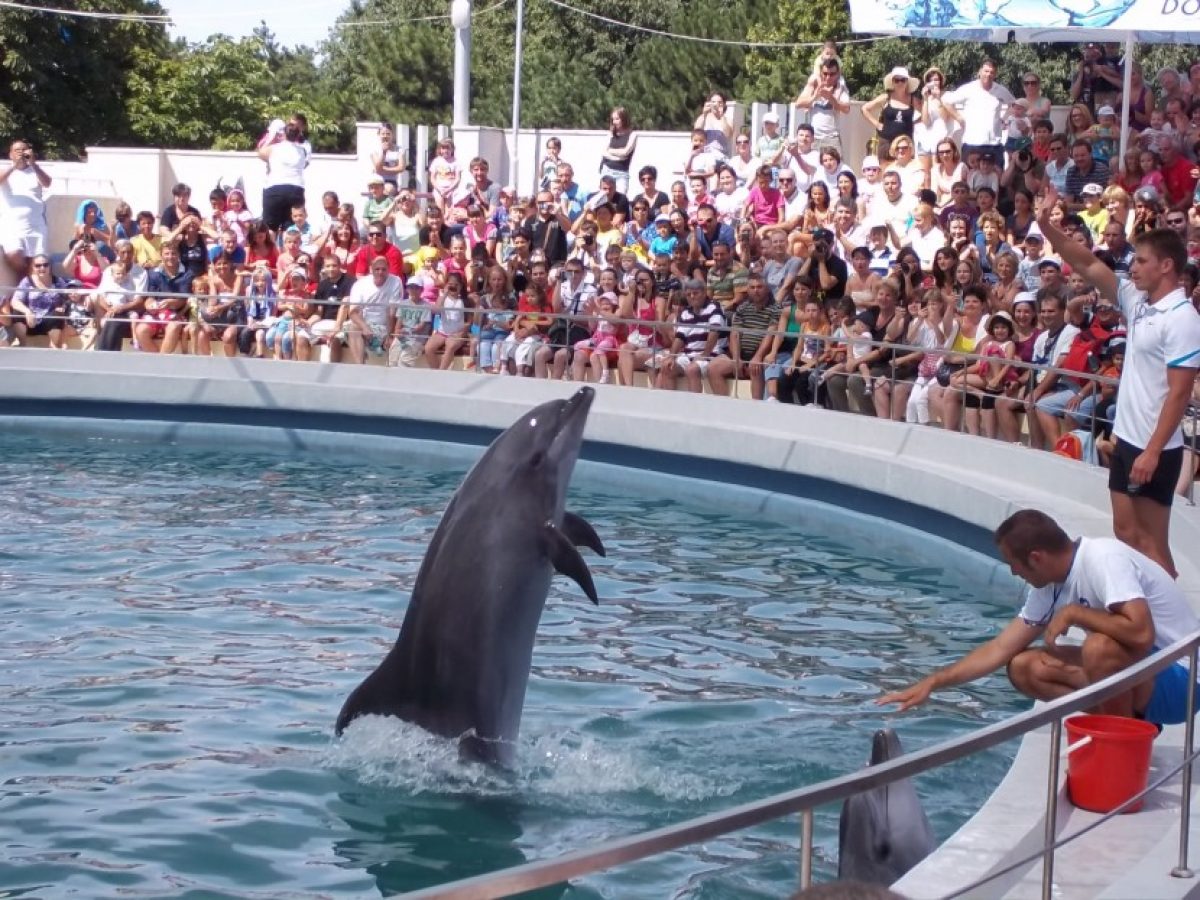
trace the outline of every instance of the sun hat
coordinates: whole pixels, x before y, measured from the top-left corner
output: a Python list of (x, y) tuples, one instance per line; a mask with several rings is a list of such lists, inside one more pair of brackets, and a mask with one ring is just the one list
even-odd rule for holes
[(990, 316), (985, 330), (990, 334), (997, 323), (1002, 323), (1007, 324), (1010, 334), (1015, 331), (1015, 323), (1011, 316), (1006, 312), (1002, 310), (994, 313)]
[(890, 90), (895, 79), (902, 78), (907, 81), (908, 89), (910, 93), (917, 91), (920, 83), (917, 78), (911, 76), (906, 67), (898, 66), (892, 69), (885, 77), (883, 82), (885, 91)]

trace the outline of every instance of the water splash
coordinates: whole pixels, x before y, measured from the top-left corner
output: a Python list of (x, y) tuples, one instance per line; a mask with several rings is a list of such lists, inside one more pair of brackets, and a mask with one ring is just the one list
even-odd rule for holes
[(508, 772), (459, 758), (457, 740), (442, 738), (394, 717), (364, 716), (352, 721), (341, 738), (333, 741), (318, 758), (322, 766), (350, 772), (359, 782), (404, 790), (411, 793), (468, 794), (483, 796), (523, 795), (579, 800), (616, 794), (647, 794), (669, 802), (696, 802), (735, 794), (742, 786), (740, 781), (703, 775), (662, 765), (634, 748), (616, 746), (595, 737), (567, 730), (524, 734), (520, 740), (515, 771)]

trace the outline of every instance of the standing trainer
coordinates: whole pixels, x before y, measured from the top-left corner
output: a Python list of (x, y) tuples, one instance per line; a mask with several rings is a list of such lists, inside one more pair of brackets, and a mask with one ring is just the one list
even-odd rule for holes
[(1177, 574), (1169, 547), (1170, 509), (1183, 458), (1183, 440), (1180, 427), (1200, 365), (1200, 317), (1182, 288), (1181, 277), (1187, 258), (1186, 245), (1173, 229), (1155, 229), (1134, 239), (1134, 256), (1128, 279), (1121, 279), (1086, 247), (1078, 243), (1049, 221), (1049, 213), (1059, 197), (1050, 184), (1037, 223), (1054, 250), (1103, 297), (1117, 302), (1125, 320), (1128, 334), (1113, 433), (1118, 443), (1110, 465), (1109, 486), (1115, 536), (1159, 563), (1174, 578)]

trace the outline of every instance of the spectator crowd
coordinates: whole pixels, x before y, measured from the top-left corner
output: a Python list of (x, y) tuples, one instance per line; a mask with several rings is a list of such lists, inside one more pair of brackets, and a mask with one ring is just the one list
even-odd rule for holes
[[(1120, 156), (1123, 65), (1098, 44), (1084, 47), (1069, 89), (1072, 102), (1064, 129), (1054, 126), (1038, 73), (1027, 72), (1013, 91), (998, 82), (995, 63), (984, 59), (974, 80), (954, 87), (936, 66), (918, 76), (897, 65), (859, 111), (875, 132), (860, 167), (852, 170), (839, 128), (852, 107), (835, 44), (819, 53), (794, 102), (806, 121), (788, 135), (770, 112), (755, 135), (736, 129), (724, 98), (714, 92), (697, 113), (688, 153), (671, 173), (636, 165), (638, 136), (625, 109), (613, 109), (596, 191), (583, 190), (560, 140), (547, 140), (536, 192), (526, 197), (493, 181), (487, 159), (458, 160), (452, 139), (439, 141), (424, 192), (409, 188), (408, 159), (385, 123), (362, 195), (353, 201), (305, 189), (310, 150), (303, 116), (271, 123), (257, 150), (268, 172), (262, 198), (249, 198), (237, 184), (214, 188), (202, 199), (178, 183), (166, 210), (136, 212), (122, 202), (109, 222), (97, 201), (80, 203), (68, 246), (49, 246), (44, 195), (52, 183), (28, 141), (15, 140), (0, 176), (0, 245), (17, 282), (0, 297), (0, 343), (25, 344), (40, 335), (53, 347), (209, 354), (218, 342), (226, 355), (363, 363), (375, 355), (393, 364), (451, 368), (459, 357), (480, 374), (617, 382), (728, 395), (743, 380), (756, 401), (804, 404), (975, 433), (1107, 462), (1120, 451), (1113, 429), (1130, 338), (1130, 309), (1091, 267), (1096, 261), (1124, 285), (1149, 256), (1169, 262), (1189, 311), (1200, 299), (1200, 62), (1184, 74), (1163, 69), (1150, 82), (1132, 62), (1128, 150)], [(1182, 417), (1189, 447), (1176, 486), (1189, 486), (1197, 471), (1193, 413)], [(1163, 363), (1196, 375), (1200, 355)], [(1187, 324), (1174, 348), (1197, 352)]]

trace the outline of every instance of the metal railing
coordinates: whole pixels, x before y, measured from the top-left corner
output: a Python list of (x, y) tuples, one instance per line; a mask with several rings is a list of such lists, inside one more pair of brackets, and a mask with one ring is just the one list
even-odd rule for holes
[[(1060, 847), (1093, 830), (1182, 771), (1178, 856), (1171, 877), (1193, 878), (1188, 859), (1194, 737), (1197, 658), (1200, 651), (1200, 632), (1196, 632), (1118, 673), (1077, 692), (969, 734), (850, 774), (663, 828), (607, 842), (568, 854), (405, 894), (412, 900), (487, 900), (553, 885), (795, 814), (801, 813), (800, 887), (812, 885), (813, 810), (963, 758), (1046, 725), (1051, 725), (1045, 816), (1045, 841), (1040, 850), (945, 896), (958, 897), (1042, 858), (1042, 897), (1047, 900), (1052, 896), (1054, 853)], [(1085, 710), (1131, 689), (1134, 685), (1161, 672), (1187, 654), (1190, 673), (1182, 763), (1114, 811), (1068, 837), (1056, 839), (1062, 720), (1069, 714)]]

